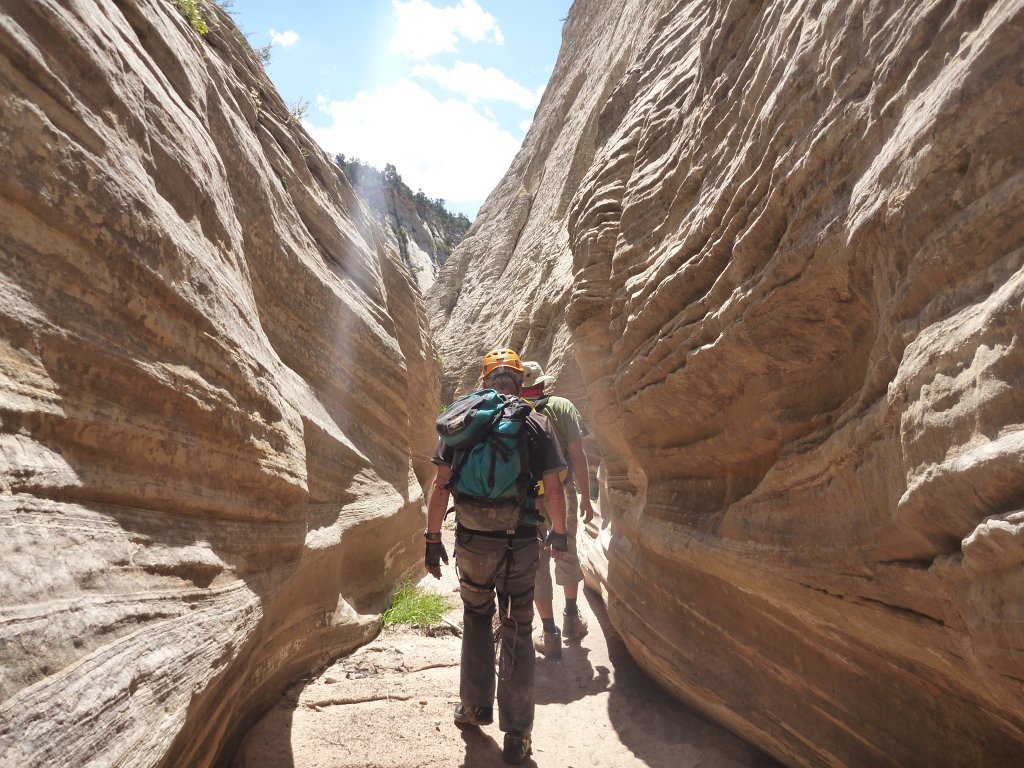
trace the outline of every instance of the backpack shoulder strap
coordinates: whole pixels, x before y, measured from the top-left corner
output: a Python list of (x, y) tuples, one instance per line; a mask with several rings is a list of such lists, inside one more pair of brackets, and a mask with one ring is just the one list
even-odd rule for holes
[(531, 471), (528, 433), (525, 424), (531, 413), (536, 410), (534, 403), (522, 398), (517, 398), (516, 407), (510, 417), (522, 423), (518, 434), (517, 447), (520, 458), (520, 474), (517, 480), (517, 502), (521, 508), (534, 485)]

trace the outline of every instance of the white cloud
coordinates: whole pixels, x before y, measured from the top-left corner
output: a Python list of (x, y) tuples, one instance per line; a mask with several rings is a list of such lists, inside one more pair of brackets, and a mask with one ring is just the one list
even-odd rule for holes
[(497, 124), (466, 103), (450, 99), (439, 100), (415, 82), (404, 79), (373, 93), (362, 91), (349, 101), (330, 101), (320, 96), (317, 100), (320, 110), (331, 117), (331, 125), (323, 129), (306, 124), (312, 136), (332, 155), (343, 153), (370, 163), (381, 170), (386, 162), (395, 165), (405, 182), (413, 189), (422, 188), (430, 197), (442, 197), (448, 200), (480, 200), (487, 196), (507, 170), (521, 143)]
[(518, 126), (520, 131), (525, 135), (528, 131), (532, 124), (532, 119), (525, 119), (520, 122)]
[(538, 95), (505, 75), (496, 68), (485, 68), (478, 64), (457, 61), (451, 69), (440, 65), (422, 64), (413, 68), (412, 74), (416, 77), (436, 82), (446, 89), (463, 95), (472, 102), (488, 100), (513, 102), (523, 109), (529, 109), (537, 105)]
[(284, 47), (288, 47), (293, 45), (299, 41), (300, 37), (298, 33), (291, 30), (283, 32), (278, 32), (274, 29), (270, 29), (270, 36), (273, 43)]
[(501, 46), (505, 41), (495, 18), (480, 7), (476, 0), (460, 0), (459, 5), (440, 9), (425, 0), (392, 0), (397, 17), (396, 30), (389, 44), (389, 51), (416, 59), (424, 59), (442, 52), (457, 52), (460, 37), (475, 43), (488, 39)]

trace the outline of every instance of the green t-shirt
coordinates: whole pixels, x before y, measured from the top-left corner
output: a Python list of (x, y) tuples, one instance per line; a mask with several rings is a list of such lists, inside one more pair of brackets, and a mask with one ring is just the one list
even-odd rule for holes
[(566, 460), (571, 463), (569, 452), (569, 445), (587, 435), (588, 431), (579, 412), (570, 400), (563, 397), (553, 395), (548, 398), (548, 403), (539, 411), (548, 418)]

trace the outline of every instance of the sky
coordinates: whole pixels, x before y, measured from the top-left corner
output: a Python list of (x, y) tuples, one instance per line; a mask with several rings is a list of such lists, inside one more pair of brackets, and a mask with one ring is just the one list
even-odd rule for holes
[(356, 157), (381, 169), (390, 162), (413, 190), (422, 189), (431, 199), (443, 198), (448, 209), (475, 218), (478, 208), (504, 175), (521, 144), (557, 58), (563, 22), (572, 0), (304, 0), (287, 3), (276, 0), (233, 0), (225, 5), (254, 48), (273, 45), (267, 73), (288, 105), (308, 104), (303, 121), (310, 134), (332, 156)]

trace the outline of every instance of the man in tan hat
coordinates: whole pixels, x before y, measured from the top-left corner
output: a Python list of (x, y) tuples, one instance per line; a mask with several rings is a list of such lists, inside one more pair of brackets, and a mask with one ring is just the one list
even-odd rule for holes
[[(521, 396), (534, 402), (539, 411), (547, 417), (569, 466), (573, 482), (563, 482), (568, 550), (555, 564), (555, 582), (564, 589), (565, 607), (561, 632), (554, 621), (550, 555), (547, 550), (542, 550), (536, 578), (534, 599), (538, 615), (542, 619), (543, 627), (534, 644), (538, 652), (551, 659), (561, 659), (563, 642), (577, 641), (588, 633), (588, 623), (580, 616), (577, 603), (579, 584), (584, 579), (577, 554), (576, 536), (577, 530), (577, 490), (580, 494), (579, 513), (586, 523), (592, 520), (594, 512), (590, 498), (589, 467), (581, 439), (589, 434), (578, 410), (568, 398), (545, 395), (544, 388), (550, 379), (537, 361), (527, 361), (523, 363), (524, 379)], [(544, 497), (539, 500), (543, 511)]]

